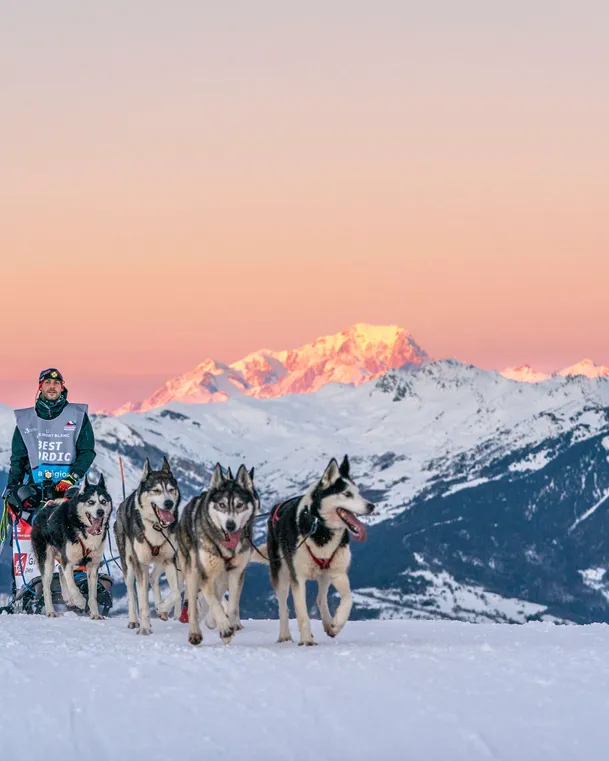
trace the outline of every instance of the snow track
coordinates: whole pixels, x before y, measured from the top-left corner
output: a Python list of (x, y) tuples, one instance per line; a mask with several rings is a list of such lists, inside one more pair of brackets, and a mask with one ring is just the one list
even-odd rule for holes
[(481, 625), (433, 621), (349, 622), (337, 640), (329, 640), (314, 620), (317, 649), (275, 644), (279, 624), (274, 621), (249, 621), (229, 646), (222, 645), (216, 632), (204, 631), (205, 643), (197, 649), (187, 644), (187, 626), (153, 620), (154, 636), (143, 638), (126, 629), (126, 618), (113, 618), (99, 623), (69, 615), (53, 620), (31, 616), (0, 616), (0, 708), (1, 756), (4, 761), (42, 757), (47, 761), (174, 760), (331, 761), (385, 758), (419, 761), (473, 761), (490, 759), (522, 761), (605, 761), (609, 744), (609, 626)]

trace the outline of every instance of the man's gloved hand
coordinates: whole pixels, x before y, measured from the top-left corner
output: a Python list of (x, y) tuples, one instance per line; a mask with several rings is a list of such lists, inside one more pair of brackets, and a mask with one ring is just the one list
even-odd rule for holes
[(76, 475), (70, 473), (56, 484), (55, 489), (59, 494), (63, 494), (69, 489), (76, 484), (79, 479)]
[(12, 490), (7, 488), (3, 496), (6, 503), (16, 517), (20, 517), (22, 510), (22, 505), (13, 493)]

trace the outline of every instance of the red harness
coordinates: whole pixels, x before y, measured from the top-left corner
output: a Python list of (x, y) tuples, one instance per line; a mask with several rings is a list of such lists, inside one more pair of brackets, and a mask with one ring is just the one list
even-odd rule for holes
[(79, 535), (78, 539), (79, 543), (80, 543), (83, 554), (83, 560), (86, 560), (91, 554), (91, 550), (86, 548), (83, 541), (81, 537)]
[(144, 540), (148, 545), (149, 548), (151, 552), (154, 557), (158, 556), (161, 548), (165, 542), (165, 541), (160, 545), (152, 545), (149, 541), (145, 535), (143, 536)]
[[(82, 551), (82, 558), (80, 563), (74, 566), (74, 570), (79, 571), (86, 571), (86, 561), (90, 557), (92, 550), (86, 548), (83, 542), (81, 537), (77, 537)], [(56, 555), (55, 559), (60, 565), (62, 564), (61, 555)], [(83, 566), (82, 561), (85, 561)]]
[(217, 556), (224, 562), (226, 571), (235, 570), (236, 566), (232, 564), (235, 559), (235, 554), (227, 558), (222, 553), (220, 549), (216, 543), (212, 539), (211, 541), (215, 548)]
[[(310, 556), (318, 567), (323, 570), (327, 570), (330, 566), (340, 546), (338, 546), (329, 558), (323, 559), (316, 556), (310, 548), (307, 542), (304, 543), (308, 551)], [(292, 501), (293, 497), (276, 505), (273, 509), (271, 515), (271, 523), (274, 528), (279, 519), (279, 512), (285, 505)]]
[(281, 509), (283, 507), (291, 501), (291, 499), (289, 499), (277, 504), (273, 509), (271, 516), (271, 522), (274, 528), (278, 522), (279, 516), (279, 512)]
[(308, 544), (305, 541), (305, 546), (313, 560), (320, 569), (324, 570), (328, 569), (337, 552), (340, 547), (340, 545), (337, 547), (329, 558), (323, 559), (318, 557), (313, 553)]

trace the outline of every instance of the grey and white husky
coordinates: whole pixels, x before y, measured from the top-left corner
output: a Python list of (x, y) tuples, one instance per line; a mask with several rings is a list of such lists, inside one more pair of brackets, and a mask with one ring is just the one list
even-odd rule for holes
[[(178, 527), (178, 536), (180, 567), (185, 578), (188, 604), (189, 643), (199, 645), (203, 639), (199, 623), (198, 594), (201, 590), (209, 611), (208, 626), (217, 627), (224, 642), (228, 643), (236, 631), (242, 628), (239, 618), (239, 602), (243, 585), (245, 568), (250, 560), (252, 528), (259, 505), (259, 498), (253, 483), (253, 468), (250, 472), (242, 464), (234, 479), (229, 469), (226, 476), (218, 462), (213, 472), (209, 489), (191, 500), (183, 510)], [(221, 602), (228, 589), (228, 604), (226, 610)]]
[(85, 474), (78, 490), (72, 488), (70, 497), (50, 501), (37, 512), (32, 525), (32, 544), (35, 557), (41, 576), (46, 616), (56, 617), (52, 599), (51, 586), (55, 559), (59, 562), (59, 573), (62, 595), (66, 605), (84, 609), (87, 601), (74, 582), (74, 567), (83, 563), (86, 568), (90, 617), (97, 620), (103, 618), (99, 613), (97, 597), (98, 570), (101, 561), (112, 508), (111, 498), (106, 488), (102, 474), (97, 485), (91, 484)]
[[(305, 585), (307, 580), (318, 580), (317, 602), (325, 633), (334, 638), (341, 631), (349, 617), (353, 604), (348, 574), (351, 558), (349, 538), (359, 541), (366, 540), (366, 529), (357, 516), (365, 516), (373, 512), (375, 506), (364, 498), (351, 478), (349, 461), (346, 455), (339, 467), (335, 458), (331, 459), (320, 480), (314, 483), (304, 495), (290, 499), (274, 507), (269, 518), (267, 543), (252, 556), (254, 562), (268, 562), (272, 584), (279, 602), (280, 625), (279, 642), (291, 641), (287, 600), (291, 588), (300, 636), (300, 645), (315, 645), (307, 610)], [(327, 596), (331, 584), (342, 597), (334, 615), (330, 613)]]
[[(147, 635), (152, 633), (148, 595), (149, 586), (152, 584), (156, 613), (163, 620), (167, 620), (169, 611), (173, 608), (175, 618), (180, 616), (180, 595), (178, 569), (176, 562), (177, 548), (176, 532), (179, 502), (181, 498), (179, 488), (168, 461), (164, 457), (161, 469), (154, 472), (147, 457), (138, 487), (119, 505), (114, 529), (127, 589), (129, 618), (128, 629), (138, 628), (138, 634)], [(164, 571), (170, 588), (170, 593), (164, 601), (160, 592), (159, 579)], [(135, 583), (137, 590), (137, 602), (139, 606), (139, 621), (137, 616)], [(155, 567), (149, 575), (150, 563)]]

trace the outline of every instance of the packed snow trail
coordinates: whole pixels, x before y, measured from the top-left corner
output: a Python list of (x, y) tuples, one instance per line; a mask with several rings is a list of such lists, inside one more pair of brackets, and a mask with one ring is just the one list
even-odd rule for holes
[(198, 649), (187, 644), (187, 626), (153, 619), (154, 636), (141, 638), (127, 628), (123, 617), (96, 622), (69, 614), (52, 621), (41, 616), (0, 616), (0, 756), (5, 761), (42, 757), (47, 761), (107, 761), (124, 757), (134, 761), (242, 761), (355, 761), (381, 758), (420, 761), (607, 761), (609, 740), (609, 625), (559, 626), (552, 624), (502, 625), (431, 621), (349, 622), (336, 641), (325, 637), (317, 620), (312, 623), (320, 647), (302, 648), (290, 643), (276, 645), (277, 621), (249, 621), (228, 647), (220, 643), (217, 633), (204, 629), (205, 642)]

